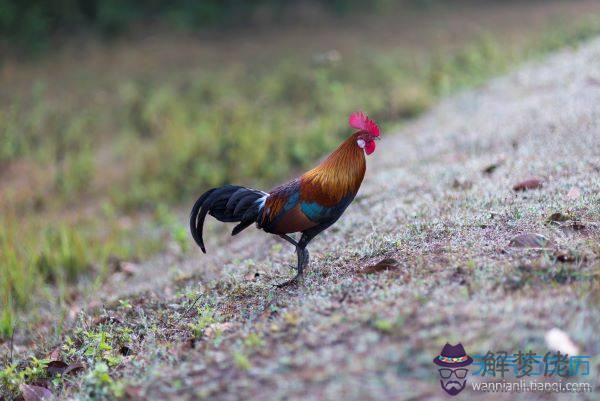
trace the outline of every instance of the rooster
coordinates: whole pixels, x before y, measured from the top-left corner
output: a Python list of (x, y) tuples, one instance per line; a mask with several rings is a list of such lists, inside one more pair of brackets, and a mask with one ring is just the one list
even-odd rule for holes
[[(380, 133), (377, 124), (360, 111), (350, 115), (349, 124), (356, 131), (335, 150), (320, 164), (300, 177), (266, 192), (234, 185), (227, 185), (209, 190), (199, 197), (191, 210), (190, 227), (193, 238), (204, 253), (206, 253), (203, 237), (203, 226), (207, 213), (223, 222), (234, 222), (239, 223), (233, 228), (232, 235), (236, 235), (255, 222), (258, 229), (281, 237), (295, 247), (297, 258), (296, 275), (291, 279), (276, 286), (283, 287), (302, 279), (304, 268), (309, 264), (309, 253), (306, 247), (311, 240), (338, 220), (357, 194), (366, 170), (365, 152), (368, 156), (374, 152)], [(288, 234), (301, 232), (300, 240), (296, 240)]]

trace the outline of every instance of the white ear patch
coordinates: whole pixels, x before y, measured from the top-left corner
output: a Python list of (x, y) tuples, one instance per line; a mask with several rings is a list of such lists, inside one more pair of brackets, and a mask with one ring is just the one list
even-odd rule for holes
[(364, 148), (366, 144), (366, 142), (362, 139), (358, 139), (357, 141), (357, 145), (362, 149), (364, 149)]

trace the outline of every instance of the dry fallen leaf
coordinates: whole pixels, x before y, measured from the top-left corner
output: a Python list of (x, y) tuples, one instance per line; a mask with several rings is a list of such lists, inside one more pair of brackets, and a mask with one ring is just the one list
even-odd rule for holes
[(53, 399), (53, 394), (47, 389), (43, 387), (25, 384), (21, 384), (19, 387), (22, 396), (25, 401), (48, 401)]
[(122, 321), (118, 318), (113, 316), (109, 316), (103, 315), (105, 316), (100, 316), (94, 319), (93, 321), (93, 325), (108, 324), (118, 324), (118, 325), (122, 324)]
[(47, 371), (50, 376), (61, 375), (63, 374), (66, 369), (69, 365), (62, 361), (58, 360), (54, 360), (50, 362), (49, 362), (47, 366)]
[(546, 219), (547, 224), (548, 223), (565, 222), (573, 219), (572, 215), (562, 213), (560, 212), (556, 212), (552, 214)]
[(546, 344), (548, 348), (555, 351), (559, 351), (563, 354), (567, 354), (571, 356), (578, 355), (579, 351), (578, 348), (569, 337), (567, 333), (557, 328), (553, 328), (545, 334), (545, 338)]
[(524, 248), (547, 248), (551, 244), (550, 240), (540, 234), (534, 233), (526, 233), (515, 236), (511, 239), (509, 243), (509, 247)]
[(65, 370), (63, 373), (63, 375), (71, 374), (75, 374), (79, 372), (84, 369), (85, 369), (85, 365), (81, 363), (77, 362), (77, 363), (70, 364)]
[(374, 265), (368, 266), (360, 271), (360, 273), (365, 274), (372, 274), (384, 271), (392, 270), (396, 270), (399, 266), (399, 262), (395, 259), (391, 258), (387, 258), (382, 260)]
[(543, 182), (540, 178), (536, 178), (534, 177), (520, 182), (514, 185), (513, 188), (514, 191), (523, 191), (540, 188), (543, 186)]

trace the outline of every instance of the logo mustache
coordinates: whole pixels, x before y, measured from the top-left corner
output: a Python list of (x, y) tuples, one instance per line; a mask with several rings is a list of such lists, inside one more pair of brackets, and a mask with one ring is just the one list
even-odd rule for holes
[(446, 389), (455, 388), (460, 388), (462, 387), (462, 383), (457, 381), (451, 380), (452, 381), (447, 381), (444, 385), (444, 386)]
[(455, 380), (451, 380), (445, 383), (441, 380), (440, 381), (441, 385), (444, 391), (450, 395), (453, 396), (459, 394), (464, 388), (466, 384), (466, 380), (465, 379), (462, 383), (460, 382)]

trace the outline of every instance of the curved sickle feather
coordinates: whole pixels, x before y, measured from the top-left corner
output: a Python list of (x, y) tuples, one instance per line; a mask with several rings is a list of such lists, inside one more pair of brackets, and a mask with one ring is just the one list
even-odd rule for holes
[(192, 236), (194, 240), (205, 254), (206, 252), (205, 247), (203, 241), (203, 225), (205, 217), (208, 212), (208, 208), (206, 208), (200, 212), (200, 210), (204, 204), (207, 199), (212, 195), (216, 188), (214, 188), (209, 190), (199, 197), (195, 203), (191, 211), (190, 216), (190, 229)]

